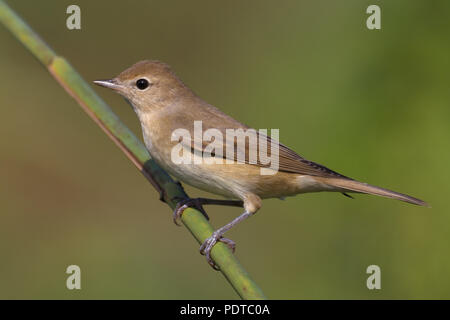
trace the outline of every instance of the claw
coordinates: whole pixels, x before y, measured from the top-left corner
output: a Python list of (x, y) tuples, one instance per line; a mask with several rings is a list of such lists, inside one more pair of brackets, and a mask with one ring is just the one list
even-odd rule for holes
[(208, 221), (210, 219), (209, 218), (207, 214), (203, 208), (201, 201), (200, 200), (196, 198), (192, 199), (190, 198), (186, 198), (188, 199), (183, 199), (178, 202), (177, 205), (174, 210), (173, 215), (173, 220), (176, 225), (179, 226), (178, 220), (180, 219), (184, 211), (185, 210), (189, 207), (193, 207), (200, 211), (205, 217)]
[(226, 238), (222, 237), (218, 240), (221, 242), (222, 242), (228, 246), (228, 248), (233, 252), (231, 253), (235, 253), (236, 245), (236, 244), (233, 240)]
[(201, 254), (206, 256), (207, 261), (213, 269), (218, 270), (220, 270), (219, 266), (215, 263), (211, 256), (211, 251), (214, 246), (218, 241), (222, 242), (228, 246), (232, 251), (234, 254), (236, 245), (235, 242), (230, 239), (222, 237), (220, 234), (214, 233), (213, 233), (211, 237), (207, 238), (203, 243), (200, 248), (200, 252)]
[(173, 216), (173, 221), (177, 226), (181, 226), (178, 222), (178, 221), (181, 217), (181, 216), (186, 208), (187, 209), (188, 206), (185, 204), (178, 203), (174, 211)]

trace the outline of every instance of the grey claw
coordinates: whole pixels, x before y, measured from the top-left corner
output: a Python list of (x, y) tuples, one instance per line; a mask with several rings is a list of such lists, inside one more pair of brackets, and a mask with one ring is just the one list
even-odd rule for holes
[(212, 237), (207, 238), (200, 247), (200, 253), (205, 256), (208, 263), (216, 270), (220, 270), (219, 266), (215, 263), (211, 256), (211, 251), (214, 246), (218, 241), (222, 242), (228, 246), (232, 251), (234, 254), (236, 245), (235, 242), (230, 239), (222, 237), (223, 236), (213, 233)]
[(174, 223), (178, 226), (182, 226), (178, 223), (178, 221), (181, 217), (183, 213), (188, 207), (192, 207), (197, 209), (198, 210), (204, 215), (207, 220), (209, 220), (208, 216), (203, 208), (202, 203), (196, 198), (192, 199), (190, 198), (186, 198), (188, 199), (183, 199), (178, 202), (176, 207), (174, 210), (173, 215), (173, 219)]
[(231, 251), (232, 249), (232, 253), (235, 253), (236, 245), (236, 244), (233, 240), (226, 238), (221, 237), (219, 241), (224, 243), (228, 246)]
[(177, 226), (181, 226), (178, 222), (178, 221), (181, 217), (182, 213), (183, 215), (184, 210), (188, 208), (189, 207), (185, 204), (181, 204), (183, 203), (179, 202), (174, 210), (173, 215), (173, 221)]

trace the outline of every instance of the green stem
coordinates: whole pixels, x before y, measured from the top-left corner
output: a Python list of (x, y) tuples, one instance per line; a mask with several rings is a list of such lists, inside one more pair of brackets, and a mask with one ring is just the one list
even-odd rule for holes
[[(79, 104), (125, 154), (160, 193), (163, 200), (173, 209), (176, 205), (175, 199), (187, 197), (183, 189), (162, 169), (150, 158), (146, 149), (143, 145), (112, 111), (108, 105), (101, 99), (65, 59), (57, 55), (4, 1), (0, 0), (0, 22), (43, 64), (58, 82)], [(251, 278), (225, 244), (219, 243), (214, 246), (211, 255), (223, 274), (241, 298), (246, 299), (265, 299), (263, 292)], [(214, 229), (199, 211), (189, 207), (184, 213), (181, 220), (199, 243), (203, 243), (212, 233)]]

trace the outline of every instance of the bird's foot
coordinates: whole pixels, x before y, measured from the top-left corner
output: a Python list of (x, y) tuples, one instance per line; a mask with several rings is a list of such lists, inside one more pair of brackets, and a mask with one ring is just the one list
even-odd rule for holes
[(214, 246), (218, 241), (221, 242), (225, 243), (232, 251), (234, 254), (236, 245), (235, 242), (227, 238), (222, 237), (222, 233), (215, 231), (212, 235), (212, 236), (206, 239), (200, 247), (200, 252), (201, 254), (206, 256), (207, 262), (216, 270), (221, 270), (218, 266), (214, 261), (211, 256), (211, 251)]
[(179, 201), (176, 206), (173, 213), (173, 220), (176, 225), (179, 226), (178, 220), (180, 219), (183, 213), (188, 207), (192, 207), (197, 209), (198, 210), (204, 215), (207, 220), (209, 220), (209, 218), (202, 205), (203, 204), (202, 199), (203, 198), (186, 198)]

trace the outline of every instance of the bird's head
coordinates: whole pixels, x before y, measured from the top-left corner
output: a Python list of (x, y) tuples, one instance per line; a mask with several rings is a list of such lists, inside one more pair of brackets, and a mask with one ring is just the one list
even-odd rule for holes
[(93, 83), (114, 90), (123, 96), (140, 112), (150, 111), (165, 107), (173, 103), (178, 99), (187, 95), (193, 94), (172, 71), (170, 67), (166, 64), (158, 61), (145, 60), (137, 63), (127, 69), (114, 78), (109, 80), (97, 80)]

